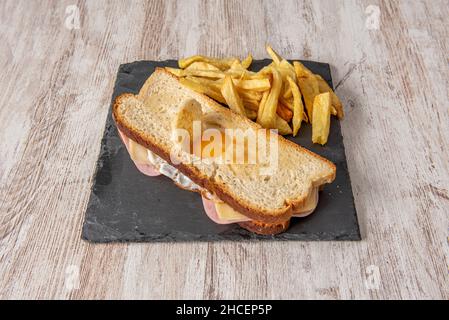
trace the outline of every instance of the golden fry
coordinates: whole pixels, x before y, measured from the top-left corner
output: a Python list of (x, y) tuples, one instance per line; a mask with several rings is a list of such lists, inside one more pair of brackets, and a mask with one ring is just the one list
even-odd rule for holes
[(293, 100), (292, 98), (288, 99), (286, 99), (282, 97), (280, 97), (279, 100), (281, 103), (287, 107), (292, 111), (293, 111)]
[(240, 61), (238, 60), (236, 60), (231, 66), (229, 70), (233, 70), (240, 71), (245, 70), (242, 65)]
[(208, 86), (190, 79), (184, 78), (180, 78), (179, 81), (186, 86), (191, 89), (197, 92), (202, 93), (217, 101), (221, 103), (226, 103), (226, 101), (223, 97), (220, 91), (215, 90), (212, 88)]
[(165, 70), (178, 77), (184, 76), (183, 75), (183, 70), (177, 68), (165, 67)]
[(276, 68), (272, 67), (271, 70), (272, 70), (273, 80), (272, 86), (266, 102), (264, 108), (262, 116), (260, 120), (262, 126), (266, 128), (276, 128), (276, 111), (279, 97), (282, 86), (282, 78), (280, 72)]
[(288, 123), (283, 119), (280, 116), (276, 115), (275, 118), (276, 127), (278, 130), (279, 134), (283, 135), (287, 135), (292, 133), (292, 130)]
[(235, 58), (233, 58), (219, 59), (207, 57), (199, 55), (195, 55), (184, 59), (179, 59), (178, 64), (181, 69), (185, 69), (186, 68), (191, 64), (198, 61), (203, 62), (205, 62), (211, 64), (215, 66), (221, 70), (225, 70), (230, 68), (230, 67), (234, 61), (239, 60)]
[(305, 105), (307, 110), (308, 117), (310, 121), (313, 121), (313, 105), (315, 96), (319, 94), (319, 89), (318, 82), (316, 78), (313, 73), (312, 73), (299, 62), (295, 60), (294, 66), (297, 77), (298, 84), (302, 94), (304, 98)]
[(313, 114), (312, 123), (312, 139), (313, 143), (318, 143), (322, 145), (326, 144), (328, 140), (330, 125), (331, 100), (331, 96), (329, 92), (328, 92), (317, 95), (314, 100)]
[(262, 76), (265, 77), (269, 75), (271, 75), (271, 67), (274, 66), (274, 63), (270, 63), (269, 65), (264, 67), (260, 70), (257, 73), (257, 74)]
[(206, 62), (197, 61), (195, 62), (194, 62), (187, 67), (186, 70), (209, 70), (220, 71), (220, 69), (213, 65)]
[(290, 122), (293, 116), (293, 112), (286, 106), (280, 102), (279, 101), (278, 106), (276, 111), (278, 116), (279, 116), (283, 119), (288, 122)]
[(298, 61), (294, 61), (293, 64), (295, 71), (297, 77), (306, 77), (314, 75), (309, 69), (305, 67), (302, 63)]
[(326, 81), (319, 75), (314, 75), (316, 76), (318, 83), (320, 93), (322, 93), (329, 92), (331, 96), (332, 109), (332, 113), (333, 115), (337, 114), (338, 119), (343, 119), (344, 117), (344, 112), (342, 104), (339, 98), (338, 97), (330, 87)]
[[(338, 112), (337, 111), (333, 105), (331, 105), (331, 114), (335, 116), (338, 116)], [(332, 96), (331, 98), (331, 103), (332, 101)]]
[(259, 101), (252, 99), (245, 98), (241, 96), (241, 98), (243, 102), (244, 106), (246, 109), (250, 109), (256, 111), (258, 110), (259, 106)]
[(181, 75), (184, 76), (192, 76), (208, 78), (215, 79), (223, 78), (227, 75), (222, 71), (212, 70), (205, 70), (187, 69), (183, 69)]
[(221, 92), (226, 102), (230, 109), (237, 113), (244, 115), (246, 115), (243, 103), (235, 87), (231, 77), (226, 75), (223, 85), (221, 89)]
[(272, 46), (266, 45), (266, 50), (267, 52), (270, 56), (276, 65), (279, 65), (281, 63), (282, 57), (274, 51), (271, 47)]
[(289, 76), (296, 81), (296, 76), (294, 68), (287, 60), (283, 59), (280, 63), (280, 64), (276, 66), (276, 68), (281, 74), (282, 75), (283, 87), (281, 91), (281, 97), (285, 97), (287, 98), (291, 97), (291, 93), (290, 88), (288, 84), (287, 77)]
[(251, 109), (245, 108), (245, 113), (248, 118), (252, 120), (255, 120), (257, 117), (257, 111)]
[(260, 79), (240, 80), (236, 80), (238, 79), (233, 80), (235, 85), (239, 88), (241, 89), (259, 91), (264, 91), (269, 90), (271, 86), (270, 83), (269, 79), (265, 78), (264, 79)]
[[(271, 86), (270, 82), (268, 78), (264, 77), (265, 78), (257, 79), (247, 79), (249, 80), (237, 79), (233, 78), (233, 82), (236, 87), (237, 87), (239, 91), (253, 91), (260, 92), (264, 91), (269, 90)], [(222, 84), (223, 83), (223, 79), (219, 79), (215, 82)]]
[(209, 87), (213, 90), (217, 92), (220, 92), (221, 90), (222, 82), (218, 82), (218, 81), (206, 78), (190, 76), (186, 76), (185, 78), (192, 81), (199, 83), (205, 86)]
[(303, 121), (307, 123), (309, 123), (309, 120), (306, 112), (304, 110), (303, 115)]
[(292, 92), (290, 87), (287, 87), (287, 88), (284, 92), (282, 96), (284, 99), (288, 99), (292, 97)]
[(262, 98), (259, 104), (257, 119), (257, 123), (261, 124), (260, 119), (262, 119), (264, 107), (268, 97), (269, 93), (269, 91), (265, 91), (263, 94)]
[(246, 71), (243, 76), (242, 79), (245, 80), (253, 80), (260, 79), (262, 80), (267, 79), (267, 75), (266, 74), (256, 73), (250, 71)]
[(251, 54), (249, 54), (241, 63), (242, 67), (246, 69), (248, 69), (250, 66), (252, 62), (253, 58)]
[(292, 92), (293, 98), (293, 118), (292, 122), (293, 126), (293, 136), (296, 136), (299, 129), (300, 129), (301, 123), (303, 120), (304, 109), (301, 98), (301, 94), (297, 85), (294, 80), (290, 77), (288, 75), (287, 79), (289, 83)]
[(262, 99), (263, 93), (259, 91), (249, 90), (247, 90), (237, 87), (237, 90), (242, 99), (248, 99), (255, 100), (259, 102)]
[(281, 73), (283, 77), (284, 81), (287, 78), (285, 77), (290, 76), (295, 82), (297, 78), (295, 70), (293, 65), (290, 64), (287, 60), (283, 59), (279, 65), (278, 69)]
[(284, 59), (283, 58), (279, 65), (279, 67), (284, 68), (289, 70), (290, 74), (295, 81), (296, 75), (295, 70), (293, 65), (286, 60)]

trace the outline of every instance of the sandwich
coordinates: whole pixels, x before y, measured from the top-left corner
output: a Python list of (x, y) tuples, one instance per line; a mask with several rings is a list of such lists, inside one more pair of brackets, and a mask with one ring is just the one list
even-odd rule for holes
[(137, 95), (126, 93), (117, 97), (113, 104), (113, 117), (121, 138), (138, 170), (149, 176), (165, 175), (179, 187), (197, 193), (201, 196), (206, 214), (214, 222), (220, 224), (236, 223), (243, 228), (258, 234), (272, 235), (284, 232), (289, 226), (292, 217), (303, 217), (312, 213), (317, 206), (320, 187), (335, 180), (336, 169), (333, 163), (269, 130), (263, 128), (243, 115), (236, 113), (203, 94), (194, 91), (185, 85), (174, 75), (158, 67), (153, 74), (148, 78)]

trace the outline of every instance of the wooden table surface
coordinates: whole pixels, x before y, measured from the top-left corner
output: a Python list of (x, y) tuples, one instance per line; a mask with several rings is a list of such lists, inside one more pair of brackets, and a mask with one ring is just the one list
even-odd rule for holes
[[(449, 201), (449, 39), (449, 1), (283, 1), (275, 5), (272, 1), (55, 1), (2, 0), (0, 4), (0, 151), (0, 298), (191, 298), (195, 299), (236, 298), (321, 298), (326, 299), (449, 298), (448, 254)], [(197, 53), (215, 56), (244, 55), (251, 51), (255, 58), (266, 58), (264, 43), (269, 43), (285, 57), (330, 62), (338, 94), (344, 103), (347, 118), (341, 123), (363, 242), (305, 242), (142, 244), (91, 244), (79, 239), (116, 72), (119, 64), (136, 60), (177, 58)]]

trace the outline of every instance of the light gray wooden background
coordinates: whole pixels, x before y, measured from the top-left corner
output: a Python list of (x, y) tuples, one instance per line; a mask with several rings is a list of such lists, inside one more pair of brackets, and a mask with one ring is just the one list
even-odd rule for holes
[[(448, 87), (449, 1), (286, 1), (276, 4), (271, 1), (181, 1), (177, 2), (99, 1), (34, 1), (2, 0), (0, 8), (0, 298), (330, 298), (449, 298), (448, 264), (449, 190), (449, 99)], [(264, 43), (269, 43), (285, 57), (330, 62), (338, 93), (345, 105), (346, 115), (342, 127), (355, 199), (364, 240), (360, 242), (211, 243), (90, 245), (79, 238), (116, 72), (119, 64), (136, 60), (177, 58), (197, 53), (217, 56), (254, 54), (255, 58), (265, 58)], [(78, 30), (71, 19), (71, 3), (79, 7), (80, 23)], [(376, 30), (376, 7), (380, 14), (380, 25)]]

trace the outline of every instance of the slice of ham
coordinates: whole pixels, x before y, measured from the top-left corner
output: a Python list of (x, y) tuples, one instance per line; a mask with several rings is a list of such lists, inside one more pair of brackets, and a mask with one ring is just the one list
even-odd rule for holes
[[(144, 174), (148, 176), (158, 176), (162, 174), (156, 169), (156, 168), (151, 165), (148, 164), (138, 163), (135, 161), (133, 161), (139, 171)], [(118, 129), (119, 135), (122, 141), (125, 145), (128, 152), (129, 152), (129, 138), (125, 135)]]

